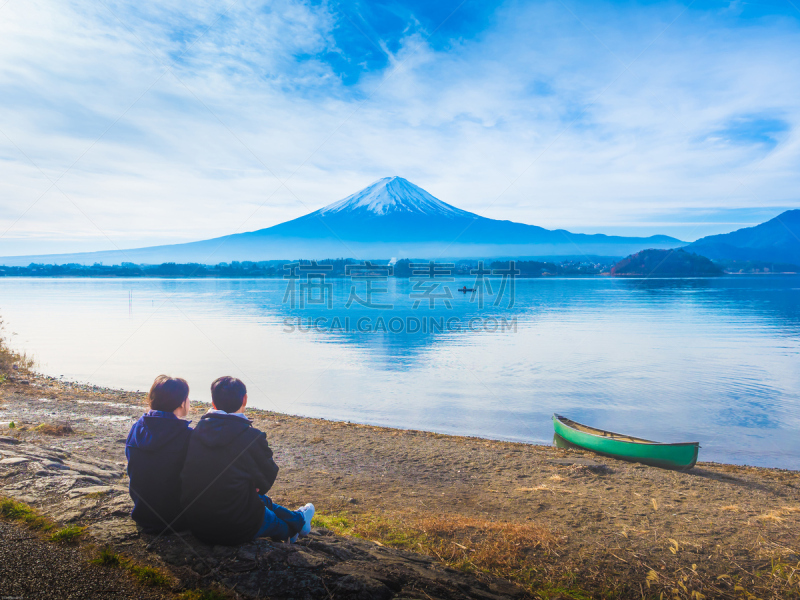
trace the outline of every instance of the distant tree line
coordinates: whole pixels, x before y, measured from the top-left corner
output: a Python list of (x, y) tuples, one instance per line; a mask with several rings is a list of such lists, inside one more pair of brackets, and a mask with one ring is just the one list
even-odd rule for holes
[(126, 262), (119, 265), (43, 264), (32, 263), (27, 266), (0, 266), (0, 276), (21, 277), (49, 277), (216, 278), (280, 278), (300, 275), (304, 272), (322, 272), (327, 277), (347, 277), (356, 272), (360, 275), (391, 276), (402, 278), (418, 277), (435, 272), (437, 276), (476, 276), (479, 270), (485, 275), (502, 273), (513, 268), (515, 276), (525, 278), (555, 276), (587, 276), (605, 274), (615, 276), (713, 276), (728, 273), (799, 273), (800, 265), (759, 261), (712, 261), (705, 257), (679, 249), (669, 250), (650, 249), (639, 252), (616, 262), (608, 257), (592, 257), (555, 261), (476, 259), (443, 260), (413, 259), (360, 261), (351, 259), (244, 261), (221, 262), (215, 265), (192, 263), (164, 263), (156, 265), (137, 264)]
[[(131, 277), (202, 278), (281, 277), (287, 272), (283, 267), (293, 262), (288, 260), (273, 260), (271, 261), (233, 261), (229, 263), (224, 262), (213, 265), (193, 263), (164, 263), (156, 265), (125, 263), (118, 265), (105, 265), (98, 263), (89, 266), (78, 264), (50, 265), (33, 263), (24, 267), (0, 266), (0, 276), (55, 277)], [(359, 262), (347, 259), (320, 260), (313, 264), (332, 266), (328, 273), (333, 276), (344, 276), (345, 265)], [(294, 261), (308, 265), (312, 261)]]
[(679, 249), (668, 250), (654, 249), (648, 249), (629, 256), (617, 263), (611, 270), (611, 276), (655, 276), (678, 277), (711, 276), (722, 275), (724, 272), (723, 268), (705, 257)]
[(26, 267), (18, 267), (0, 266), (0, 276), (55, 277), (157, 277), (178, 278), (201, 277), (273, 277), (281, 274), (284, 261), (260, 261), (262, 262), (221, 263), (216, 265), (164, 263), (157, 265), (139, 265), (131, 263), (123, 263), (119, 265), (104, 265), (97, 263), (90, 266), (77, 264), (52, 265), (40, 264), (31, 264)]
[[(317, 269), (325, 273), (327, 277), (344, 277), (350, 274), (349, 266), (366, 264), (365, 262), (352, 259), (337, 258), (314, 261), (306, 260), (235, 261), (210, 265), (194, 263), (164, 263), (156, 265), (137, 264), (126, 262), (119, 265), (104, 265), (100, 263), (85, 265), (74, 263), (61, 265), (32, 263), (27, 266), (0, 266), (0, 276), (19, 277), (88, 277), (111, 278), (120, 277), (143, 278), (281, 278), (291, 272), (292, 266), (300, 267), (300, 271)], [(538, 277), (552, 275), (594, 275), (609, 271), (614, 262), (568, 260), (559, 263), (524, 260), (512, 261), (519, 277)], [(438, 274), (470, 276), (482, 265), (485, 272), (510, 269), (511, 261), (469, 259), (450, 262), (438, 260), (434, 262)], [(377, 274), (391, 273), (394, 277), (407, 278), (422, 275), (431, 261), (422, 259), (402, 259), (391, 263), (387, 260), (369, 262)]]
[[(568, 260), (559, 263), (524, 260), (482, 260), (473, 259), (457, 261), (453, 263), (436, 263), (452, 265), (452, 272), (456, 275), (474, 275), (482, 263), (484, 271), (505, 271), (512, 268), (512, 263), (518, 277), (539, 277), (551, 275), (597, 275), (609, 271), (613, 265), (614, 261), (606, 261), (588, 260), (584, 261)], [(398, 277), (411, 277), (420, 272), (419, 265), (424, 265), (426, 261), (407, 259), (403, 259), (396, 262), (394, 266), (394, 275)], [(417, 265), (416, 269), (411, 265)]]

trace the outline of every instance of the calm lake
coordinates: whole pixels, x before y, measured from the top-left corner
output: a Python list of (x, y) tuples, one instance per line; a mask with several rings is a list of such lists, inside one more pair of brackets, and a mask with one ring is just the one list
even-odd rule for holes
[(155, 375), (166, 373), (187, 378), (193, 399), (210, 400), (209, 385), (220, 374), (239, 376), (248, 386), (251, 406), (299, 415), (537, 443), (552, 443), (551, 415), (556, 412), (591, 425), (660, 441), (700, 441), (700, 460), (800, 469), (800, 276), (747, 276), (701, 279), (535, 278), (504, 282), (495, 276), (481, 294), (455, 290), (475, 283), (474, 276), (435, 286), (406, 280), (329, 279), (323, 282), (304, 273), (302, 279), (174, 280), (0, 278), (0, 314), (12, 346), (33, 354), (42, 373), (131, 390), (147, 390)]

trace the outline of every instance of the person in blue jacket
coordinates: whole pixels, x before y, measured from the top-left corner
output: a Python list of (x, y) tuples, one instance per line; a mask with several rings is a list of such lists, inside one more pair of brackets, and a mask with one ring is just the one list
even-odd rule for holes
[(182, 420), (190, 411), (189, 386), (184, 379), (160, 375), (155, 380), (147, 396), (150, 410), (137, 420), (131, 429), (126, 441), (126, 455), (128, 462), (129, 489), (134, 505), (131, 515), (133, 519), (146, 533), (177, 532), (186, 528), (180, 516), (180, 475), (186, 455), (192, 430), (189, 426), (190, 421)]

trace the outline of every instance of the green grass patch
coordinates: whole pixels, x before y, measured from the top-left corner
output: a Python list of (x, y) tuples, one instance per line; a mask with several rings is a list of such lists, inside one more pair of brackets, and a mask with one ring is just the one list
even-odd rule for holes
[(109, 495), (111, 493), (106, 491), (101, 491), (99, 492), (92, 492), (84, 495), (84, 498), (93, 499), (100, 499), (105, 497)]
[(82, 527), (73, 525), (69, 525), (52, 534), (48, 539), (52, 542), (67, 544), (73, 544), (77, 543), (80, 537), (84, 534), (86, 527)]
[(111, 568), (121, 568), (129, 572), (137, 582), (141, 585), (152, 587), (169, 587), (171, 584), (170, 580), (164, 572), (156, 568), (144, 565), (139, 565), (133, 562), (133, 560), (119, 553), (108, 547), (103, 547), (97, 553), (89, 562), (95, 565)]
[(128, 563), (126, 568), (133, 576), (139, 584), (151, 587), (168, 587), (170, 582), (166, 575), (158, 569), (147, 566), (142, 566)]
[(312, 526), (326, 528), (340, 535), (354, 535), (353, 524), (348, 518), (342, 515), (327, 515), (316, 512), (312, 519)]
[(54, 522), (38, 513), (36, 510), (23, 503), (15, 501), (9, 498), (0, 497), (0, 517), (12, 521), (22, 523), (32, 529), (40, 531), (47, 531), (51, 529), (55, 526)]
[(122, 556), (109, 548), (105, 547), (100, 549), (96, 556), (90, 560), (91, 564), (114, 568), (118, 568), (124, 566), (124, 560)]
[(356, 515), (348, 515), (341, 513), (331, 515), (316, 513), (312, 520), (312, 526), (328, 528), (336, 534), (373, 540), (392, 547), (411, 550), (418, 550), (425, 547), (428, 540), (426, 535), (418, 530), (411, 527), (405, 527), (379, 515), (361, 513)]

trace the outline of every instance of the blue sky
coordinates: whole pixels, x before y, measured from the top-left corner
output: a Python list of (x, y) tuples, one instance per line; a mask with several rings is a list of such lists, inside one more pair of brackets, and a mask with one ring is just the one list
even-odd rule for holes
[(252, 2), (248, 1), (147, 3), (7, 0), (0, 13), (0, 255), (110, 249), (194, 240), (270, 226), (329, 204), (387, 175), (402, 175), (447, 202), (486, 216), (575, 231), (639, 235), (664, 233), (688, 240), (764, 221), (789, 208), (800, 208), (800, 2), (775, 2), (462, 2)]

